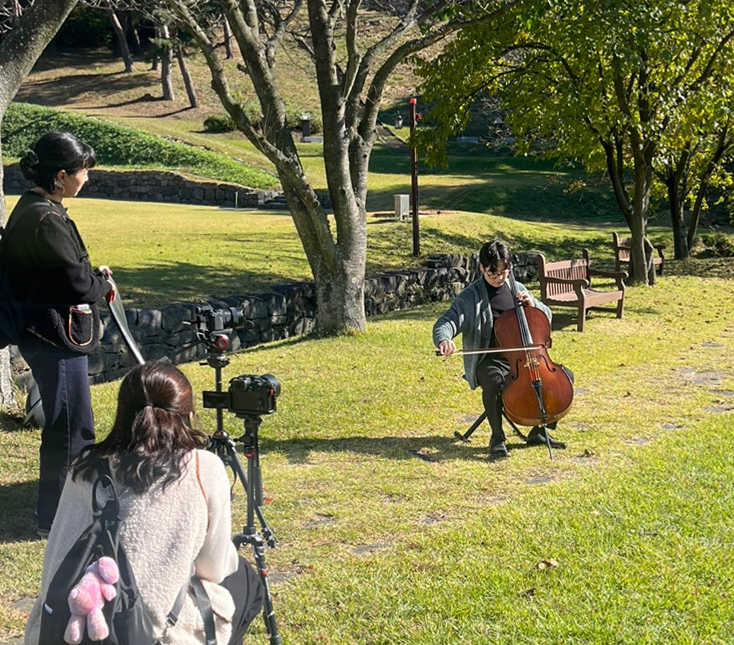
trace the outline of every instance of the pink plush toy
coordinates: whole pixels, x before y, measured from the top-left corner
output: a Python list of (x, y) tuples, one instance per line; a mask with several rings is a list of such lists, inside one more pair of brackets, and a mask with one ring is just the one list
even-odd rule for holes
[(85, 573), (78, 583), (70, 592), (68, 599), (71, 615), (64, 634), (64, 640), (71, 645), (78, 645), (82, 641), (85, 625), (90, 639), (94, 641), (104, 640), (109, 634), (109, 628), (104, 617), (102, 610), (105, 600), (112, 600), (116, 595), (116, 590), (114, 584), (119, 580), (119, 572), (116, 562), (112, 558), (104, 556), (87, 568)]

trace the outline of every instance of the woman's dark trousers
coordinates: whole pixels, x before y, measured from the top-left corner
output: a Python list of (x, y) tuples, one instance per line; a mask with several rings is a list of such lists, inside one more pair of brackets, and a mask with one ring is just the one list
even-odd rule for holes
[(41, 397), (45, 423), (42, 433), (40, 451), (40, 471), (37, 510), (39, 528), (47, 529), (51, 527), (70, 463), (82, 449), (94, 443), (95, 437), (88, 374), (88, 362), (86, 356), (62, 351), (55, 348), (39, 346), (34, 340), (20, 346), (21, 354), (30, 367)]

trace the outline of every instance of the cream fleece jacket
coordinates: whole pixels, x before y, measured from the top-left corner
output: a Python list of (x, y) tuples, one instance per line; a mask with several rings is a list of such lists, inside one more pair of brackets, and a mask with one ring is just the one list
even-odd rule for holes
[[(190, 575), (193, 565), (198, 576), (203, 580), (210, 597), (215, 615), (218, 643), (225, 644), (229, 641), (234, 603), (228, 591), (217, 584), (237, 570), (238, 558), (231, 536), (230, 484), (224, 465), (216, 455), (202, 450), (194, 450), (186, 461), (181, 478), (164, 489), (157, 484), (140, 496), (116, 484), (120, 505), (121, 523), (119, 533), (137, 582), (143, 600), (151, 612), (156, 633), (163, 643), (179, 645), (202, 645), (205, 641), (201, 616), (190, 593), (187, 597), (176, 625), (166, 631), (166, 616), (171, 609), (178, 593)], [(51, 581), (65, 555), (82, 533), (92, 523), (92, 483), (68, 478), (65, 484), (44, 557), (41, 594), (34, 604), (26, 626), (25, 645), (38, 645), (41, 605)]]

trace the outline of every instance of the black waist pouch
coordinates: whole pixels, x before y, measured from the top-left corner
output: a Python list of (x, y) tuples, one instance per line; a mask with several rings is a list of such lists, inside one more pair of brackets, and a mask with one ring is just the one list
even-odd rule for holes
[(76, 305), (36, 306), (32, 321), (28, 327), (28, 331), (42, 340), (54, 346), (80, 354), (89, 354), (93, 352), (99, 347), (100, 322), (96, 304), (88, 305)]

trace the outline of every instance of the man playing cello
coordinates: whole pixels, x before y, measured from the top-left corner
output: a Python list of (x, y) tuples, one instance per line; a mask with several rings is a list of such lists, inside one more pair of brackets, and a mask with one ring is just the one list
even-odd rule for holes
[[(458, 350), (452, 339), (462, 333), (463, 350), (479, 350), (497, 347), (494, 328), (495, 322), (503, 312), (514, 309), (516, 299), (525, 307), (535, 307), (542, 311), (550, 321), (552, 315), (549, 308), (529, 294), (523, 285), (513, 281), (514, 293), (508, 281), (511, 265), (511, 254), (506, 244), (500, 240), (494, 240), (483, 245), (479, 253), (480, 277), (461, 292), (446, 312), (438, 319), (433, 328), (433, 341), (442, 356), (448, 357)], [(506, 377), (510, 372), (510, 363), (498, 353), (464, 353), (465, 378), (472, 390), (481, 385), (483, 404), (491, 430), (490, 457), (508, 457), (508, 452), (502, 422), (503, 407), (502, 392)], [(546, 429), (535, 425), (528, 434), (527, 445), (548, 445), (552, 448), (565, 448), (566, 444), (546, 436)], [(567, 369), (563, 368), (572, 382), (573, 376)], [(556, 423), (549, 423), (549, 428), (554, 428)]]

